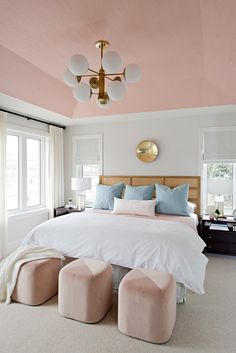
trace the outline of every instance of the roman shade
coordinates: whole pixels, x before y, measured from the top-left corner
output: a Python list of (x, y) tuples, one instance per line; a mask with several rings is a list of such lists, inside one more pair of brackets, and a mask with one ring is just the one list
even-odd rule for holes
[(74, 152), (75, 156), (74, 161), (75, 159), (76, 164), (88, 164), (97, 163), (100, 161), (101, 155), (101, 137), (97, 135), (90, 136), (81, 136), (75, 137), (74, 144)]
[(204, 132), (203, 151), (203, 159), (205, 162), (209, 161), (232, 160), (236, 160), (236, 127), (230, 127), (226, 128), (223, 128), (216, 131), (208, 131)]

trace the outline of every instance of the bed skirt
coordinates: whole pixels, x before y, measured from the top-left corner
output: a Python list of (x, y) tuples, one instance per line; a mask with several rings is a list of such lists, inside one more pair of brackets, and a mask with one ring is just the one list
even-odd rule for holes
[[(113, 288), (116, 292), (122, 279), (131, 269), (129, 268), (124, 267), (112, 264), (113, 276)], [(185, 286), (181, 283), (176, 282), (176, 302), (177, 304), (181, 304), (186, 302), (186, 298), (187, 290)], [(75, 258), (71, 258), (67, 257), (65, 262), (64, 265), (65, 265), (71, 262), (72, 261), (76, 260)]]
[[(113, 288), (114, 290), (118, 290), (118, 289), (120, 282), (122, 279), (131, 269), (124, 267), (123, 267), (116, 265), (112, 265), (113, 275)], [(176, 303), (179, 304), (185, 303), (186, 299), (187, 290), (185, 286), (181, 283), (176, 282)]]

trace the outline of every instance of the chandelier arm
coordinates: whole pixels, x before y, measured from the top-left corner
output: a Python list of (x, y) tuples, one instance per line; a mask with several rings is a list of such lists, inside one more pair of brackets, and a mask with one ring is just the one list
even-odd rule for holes
[(108, 76), (124, 76), (124, 75), (123, 71), (122, 73), (115, 73), (109, 74), (105, 74), (106, 78)]
[(111, 78), (106, 75), (105, 74), (105, 79), (107, 79), (111, 81), (113, 81)]
[(90, 69), (87, 70), (90, 71), (94, 73), (99, 74), (97, 71)]
[(80, 78), (85, 77), (95, 77), (100, 75), (98, 74), (90, 74), (92, 75), (89, 74), (87, 75), (81, 75), (77, 77), (82, 77)]

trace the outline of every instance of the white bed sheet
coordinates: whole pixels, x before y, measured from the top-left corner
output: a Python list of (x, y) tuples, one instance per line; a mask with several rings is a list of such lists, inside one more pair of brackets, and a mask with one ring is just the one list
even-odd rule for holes
[(190, 217), (179, 217), (178, 220), (164, 216), (148, 217), (117, 215), (106, 212), (88, 211), (90, 212), (74, 213), (49, 220), (38, 226), (29, 233), (23, 241), (23, 245), (38, 245), (51, 247), (56, 249), (61, 252), (64, 256), (78, 258), (84, 257), (100, 259), (115, 265), (130, 268), (140, 267), (156, 269), (172, 273), (175, 278), (176, 282), (183, 283), (186, 287), (195, 292), (200, 294), (204, 293), (204, 287), (205, 271), (208, 259), (202, 254), (205, 244), (201, 238), (196, 234), (196, 226)]

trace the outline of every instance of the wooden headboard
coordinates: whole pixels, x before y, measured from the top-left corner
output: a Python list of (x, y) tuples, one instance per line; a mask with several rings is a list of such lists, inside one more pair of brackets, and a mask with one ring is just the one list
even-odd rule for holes
[(172, 188), (182, 184), (189, 184), (189, 201), (197, 205), (196, 209), (196, 213), (200, 216), (200, 176), (100, 176), (99, 180), (100, 184), (109, 185), (122, 182), (129, 185), (135, 186), (139, 186), (153, 184), (157, 183), (168, 186)]

